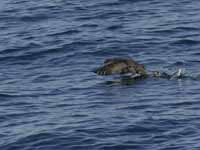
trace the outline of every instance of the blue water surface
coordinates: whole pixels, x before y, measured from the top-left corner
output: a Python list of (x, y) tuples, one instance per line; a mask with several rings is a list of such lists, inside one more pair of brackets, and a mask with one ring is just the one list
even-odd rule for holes
[[(156, 0), (41, 0), (1, 0), (0, 5), (0, 136), (0, 150), (7, 150), (200, 150), (200, 73), (199, 69), (200, 61), (200, 0), (170, 0), (166, 1)], [(178, 68), (184, 68), (188, 77), (176, 80), (149, 78), (137, 81), (113, 84), (108, 84), (107, 78), (95, 75), (92, 70), (97, 67), (107, 58), (116, 56), (127, 56), (133, 58), (146, 66), (148, 70), (158, 70), (172, 72)]]

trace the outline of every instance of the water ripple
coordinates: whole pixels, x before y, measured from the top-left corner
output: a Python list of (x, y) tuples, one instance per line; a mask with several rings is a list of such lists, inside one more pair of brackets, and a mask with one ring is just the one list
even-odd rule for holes
[[(39, 1), (17, 0), (19, 1), (8, 0), (2, 2), (0, 6), (0, 27), (1, 31), (0, 42), (0, 99), (0, 131), (0, 150), (23, 150), (42, 149), (46, 150), (65, 149), (69, 150), (86, 149), (102, 150), (109, 149), (165, 150), (170, 149), (199, 149), (199, 131), (199, 89), (200, 73), (197, 68), (199, 67), (199, 50), (200, 46), (199, 23), (199, 1), (195, 0), (191, 1), (185, 0), (181, 1), (135, 0), (86, 1), (82, 0), (74, 1), (70, 0), (66, 1), (59, 0), (55, 1), (47, 0)], [(156, 70), (172, 73), (179, 68), (185, 69), (184, 78), (171, 80), (154, 78), (149, 78), (137, 81), (125, 79), (120, 80), (117, 84), (112, 77), (103, 77), (97, 76), (91, 71), (101, 64), (106, 58), (124, 56), (133, 58), (146, 66), (147, 70)]]

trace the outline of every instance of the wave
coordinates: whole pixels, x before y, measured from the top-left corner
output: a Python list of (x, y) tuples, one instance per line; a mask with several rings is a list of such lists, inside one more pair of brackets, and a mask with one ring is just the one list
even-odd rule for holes
[(113, 25), (108, 27), (105, 29), (112, 31), (114, 30), (118, 30), (124, 27), (121, 25)]
[(198, 40), (186, 39), (179, 39), (181, 40), (177, 40), (169, 44), (172, 45), (178, 45), (176, 46), (183, 45), (191, 45), (189, 46), (195, 45), (199, 45), (199, 41)]
[(67, 35), (71, 35), (76, 34), (82, 32), (76, 29), (72, 30), (74, 29), (70, 30), (54, 33), (46, 35), (49, 36), (54, 36)]

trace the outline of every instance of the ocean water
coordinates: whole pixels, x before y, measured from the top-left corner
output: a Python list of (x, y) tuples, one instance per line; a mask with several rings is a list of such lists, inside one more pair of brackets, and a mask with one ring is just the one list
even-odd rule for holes
[[(200, 61), (200, 0), (170, 0), (166, 1), (154, 0), (44, 0), (37, 1), (30, 0), (1, 0), (0, 5), (0, 136), (0, 150), (7, 150), (128, 150), (200, 150), (200, 73), (199, 69)], [(186, 72), (185, 78), (172, 80), (153, 78), (149, 78), (137, 81), (114, 84), (107, 84), (110, 78), (98, 76), (91, 71), (100, 65), (107, 58), (116, 56), (128, 56), (144, 64), (148, 70), (159, 70), (171, 73), (179, 68), (184, 68)]]

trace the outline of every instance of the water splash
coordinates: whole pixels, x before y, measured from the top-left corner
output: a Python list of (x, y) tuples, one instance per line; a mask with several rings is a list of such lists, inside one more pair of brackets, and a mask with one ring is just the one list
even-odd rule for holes
[(185, 70), (187, 69), (183, 68), (179, 68), (178, 70), (171, 75), (170, 80), (175, 79), (179, 79), (183, 77), (184, 77), (185, 73)]

